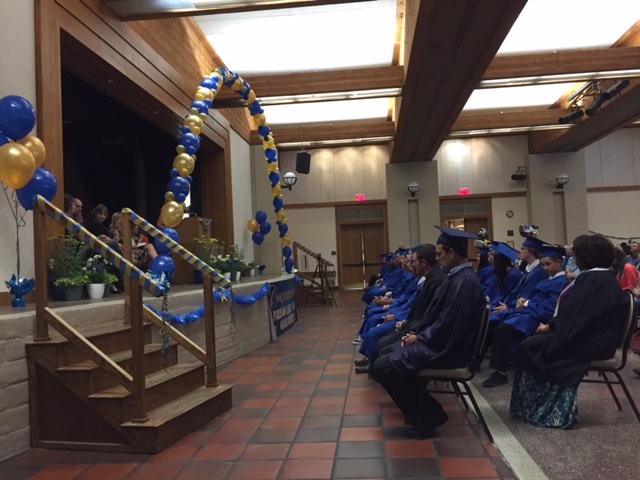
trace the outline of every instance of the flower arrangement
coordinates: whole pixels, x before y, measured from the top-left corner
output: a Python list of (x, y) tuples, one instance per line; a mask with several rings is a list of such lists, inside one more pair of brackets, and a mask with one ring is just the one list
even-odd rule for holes
[(215, 238), (208, 238), (205, 236), (201, 236), (193, 239), (195, 246), (195, 252), (198, 257), (213, 268), (222, 272), (230, 272), (230, 256), (225, 254), (225, 243)]
[(101, 255), (97, 254), (87, 259), (84, 269), (86, 271), (91, 283), (97, 284), (102, 283), (109, 285), (113, 284), (117, 282), (117, 278), (115, 275), (108, 272), (109, 263)]
[(90, 283), (85, 267), (85, 262), (87, 247), (72, 235), (67, 235), (63, 236), (58, 236), (51, 239), (52, 245), (52, 255), (49, 261), (49, 268), (55, 281), (55, 286), (71, 286), (84, 285)]

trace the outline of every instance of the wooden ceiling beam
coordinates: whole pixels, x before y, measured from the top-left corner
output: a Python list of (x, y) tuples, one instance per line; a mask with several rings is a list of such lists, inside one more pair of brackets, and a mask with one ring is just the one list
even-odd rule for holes
[[(254, 3), (243, 1), (236, 4), (228, 4), (216, 6), (197, 8), (190, 7), (188, 1), (183, 8), (174, 0), (138, 0), (134, 3), (127, 0), (102, 0), (118, 17), (122, 21), (151, 20), (165, 18), (191, 17), (196, 16), (247, 12), (291, 8), (349, 3), (353, 3), (355, 0), (272, 0)], [(371, 0), (356, 0), (359, 1), (373, 1)]]
[(560, 117), (571, 113), (571, 109), (561, 109), (537, 108), (534, 107), (530, 108), (479, 110), (475, 111), (463, 112), (457, 119), (451, 129), (451, 132), (518, 127), (531, 127), (549, 125), (557, 125)]
[[(318, 142), (334, 140), (363, 139), (362, 143), (366, 145), (366, 138), (393, 136), (395, 129), (393, 122), (382, 119), (368, 120), (331, 122), (312, 124), (303, 124), (301, 129), (301, 124), (294, 124), (270, 125), (276, 144), (285, 143), (291, 143), (310, 142)], [(261, 144), (261, 140), (256, 130), (251, 133), (251, 144)]]
[(640, 47), (619, 47), (615, 48), (603, 48), (587, 50), (571, 50), (548, 53), (539, 53), (520, 55), (512, 55), (496, 56), (483, 75), (482, 80), (488, 80), (568, 74), (636, 69), (640, 69)]
[(572, 129), (559, 131), (533, 132), (529, 134), (529, 152), (534, 154), (578, 151), (615, 131), (640, 117), (640, 80), (633, 80), (628, 88), (623, 90), (621, 94), (603, 105), (603, 107), (592, 116), (577, 124)]
[[(328, 71), (265, 75), (249, 75), (243, 77), (249, 84), (258, 98), (262, 98), (278, 96), (304, 95), (328, 93), (393, 88), (402, 88), (404, 84), (404, 75), (403, 66), (376, 67)], [(226, 87), (220, 90), (216, 98), (222, 100), (235, 99), (239, 98), (237, 93)]]
[(408, 65), (403, 96), (398, 117), (396, 138), (393, 147), (391, 161), (398, 162), (431, 160), (446, 137), (472, 92), (477, 86), (490, 63), (525, 5), (527, 0), (470, 0), (466, 1), (432, 0), (420, 2)]

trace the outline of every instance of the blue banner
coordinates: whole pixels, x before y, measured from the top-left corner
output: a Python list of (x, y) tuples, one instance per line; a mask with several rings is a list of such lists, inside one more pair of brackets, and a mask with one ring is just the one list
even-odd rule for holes
[(280, 336), (292, 327), (297, 321), (296, 296), (297, 281), (293, 278), (289, 280), (276, 282), (269, 285), (269, 289), (268, 298), (270, 315), (273, 327), (274, 339)]

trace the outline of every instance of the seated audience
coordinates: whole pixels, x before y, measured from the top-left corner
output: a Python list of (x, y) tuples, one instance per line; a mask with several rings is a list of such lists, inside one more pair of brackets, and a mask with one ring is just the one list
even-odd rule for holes
[(614, 248), (609, 240), (599, 235), (581, 235), (573, 241), (575, 261), (581, 272), (571, 287), (564, 291), (557, 314), (547, 325), (539, 325), (538, 334), (526, 339), (520, 343), (514, 358), (516, 369), (510, 407), (511, 415), (541, 427), (569, 428), (577, 421), (577, 389), (592, 360), (602, 360), (614, 356), (628, 312), (628, 298), (619, 285), (610, 268), (614, 258)]
[(567, 277), (570, 281), (574, 280), (580, 273), (580, 269), (577, 266), (573, 254), (573, 245), (565, 245), (566, 256), (563, 265), (564, 270)]
[[(137, 239), (132, 234), (132, 262), (138, 269), (146, 270), (149, 268), (150, 264), (157, 256), (157, 252), (151, 243), (140, 245)], [(122, 245), (123, 240), (122, 223), (122, 214), (119, 212), (115, 212), (112, 216), (111, 224), (109, 229), (113, 239)]]
[(637, 269), (632, 266), (621, 248), (615, 246), (614, 251), (614, 261), (612, 265), (612, 268), (620, 285), (623, 290), (631, 290), (635, 292), (638, 287), (639, 273)]
[(108, 228), (102, 224), (108, 218), (109, 214), (107, 207), (103, 204), (97, 204), (91, 211), (89, 220), (85, 221), (84, 227), (91, 233), (102, 240), (107, 239), (112, 239)]
[(482, 383), (483, 387), (496, 387), (508, 383), (506, 369), (513, 347), (525, 338), (529, 337), (534, 334), (539, 325), (548, 323), (555, 313), (560, 293), (565, 289), (569, 282), (562, 267), (565, 250), (561, 247), (549, 247), (543, 249), (540, 261), (549, 279), (538, 283), (528, 299), (522, 297), (518, 299), (515, 311), (505, 317), (497, 327), (492, 345), (490, 367), (495, 371)]
[(472, 355), (486, 301), (475, 274), (467, 258), (468, 240), (475, 237), (467, 232), (436, 226), (442, 232), (436, 244), (436, 258), (448, 272), (447, 280), (439, 287), (437, 295), (428, 307), (422, 322), (424, 327), (421, 333), (405, 335), (401, 343), (394, 346), (392, 352), (381, 355), (373, 364), (373, 376), (384, 388), (402, 412), (408, 425), (406, 436), (413, 438), (423, 438), (431, 435), (436, 428), (447, 422), (448, 416), (438, 401), (427, 392), (423, 392), (424, 402), (418, 403), (418, 396), (424, 388), (424, 381), (417, 375), (423, 368), (453, 368), (468, 365)]

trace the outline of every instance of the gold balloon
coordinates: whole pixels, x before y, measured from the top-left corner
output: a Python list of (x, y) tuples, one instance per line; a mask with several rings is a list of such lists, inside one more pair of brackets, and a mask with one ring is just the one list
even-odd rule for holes
[(194, 158), (186, 153), (182, 153), (174, 157), (173, 168), (177, 170), (182, 178), (185, 178), (190, 175), (193, 171), (195, 167), (195, 162)]
[(33, 155), (29, 149), (22, 145), (17, 143), (8, 143), (0, 147), (0, 180), (10, 188), (17, 190), (23, 187), (30, 181), (34, 174), (36, 169), (36, 162)]
[(197, 115), (191, 115), (186, 118), (184, 122), (184, 126), (188, 127), (193, 134), (197, 136), (201, 134), (203, 123), (202, 119)]
[(282, 189), (280, 184), (277, 184), (276, 186), (271, 189), (272, 193), (272, 197), (274, 197), (281, 196), (282, 192)]
[(247, 103), (249, 105), (253, 104), (256, 99), (256, 96), (253, 90), (252, 89), (249, 93)]
[(291, 240), (288, 232), (283, 237), (281, 243), (284, 248), (284, 246), (288, 246), (291, 244)]
[(262, 142), (263, 143), (263, 147), (265, 150), (268, 149), (273, 149), (275, 146), (274, 138), (270, 135), (269, 135), (267, 140)]
[(182, 145), (177, 145), (176, 148), (176, 152), (179, 154), (185, 153), (186, 150), (184, 146)]
[(164, 225), (168, 227), (174, 227), (178, 225), (182, 220), (184, 213), (184, 211), (181, 205), (174, 201), (169, 201), (163, 205), (161, 212), (161, 219)]
[(279, 221), (282, 223), (286, 223), (286, 218), (285, 213), (283, 208), (276, 213), (276, 217), (278, 221)]
[(210, 78), (214, 79), (214, 82), (216, 78), (218, 81), (218, 85), (220, 85), (221, 84), (223, 80), (221, 74), (215, 71), (210, 74)]
[(279, 172), (278, 165), (278, 163), (277, 162), (273, 162), (271, 163), (267, 163), (267, 172), (270, 173), (275, 172)]
[(197, 108), (193, 107), (195, 108), (190, 108), (189, 112), (191, 116), (192, 115), (199, 115), (200, 113)]
[(251, 218), (247, 223), (247, 227), (250, 231), (255, 233), (255, 232), (259, 231), (260, 227), (258, 223), (255, 219)]
[(27, 148), (31, 152), (33, 156), (35, 161), (36, 167), (40, 167), (44, 164), (46, 155), (46, 149), (42, 141), (37, 137), (33, 135), (29, 135), (16, 142)]
[(164, 196), (166, 202), (170, 201), (175, 200), (175, 195), (173, 192), (167, 191)]
[(235, 91), (237, 92), (243, 90), (244, 88), (244, 81), (243, 83), (242, 79), (238, 78), (233, 84), (231, 88)]
[(266, 124), (266, 119), (264, 115), (262, 114), (255, 114), (257, 115), (253, 116), (254, 124), (257, 126), (264, 126), (265, 122)]
[(214, 95), (211, 89), (205, 87), (199, 86), (196, 91), (195, 95), (195, 99), (201, 101), (208, 100), (213, 101), (214, 97)]
[(199, 116), (204, 123), (207, 120), (208, 116), (209, 115), (205, 113), (201, 113), (197, 116)]

